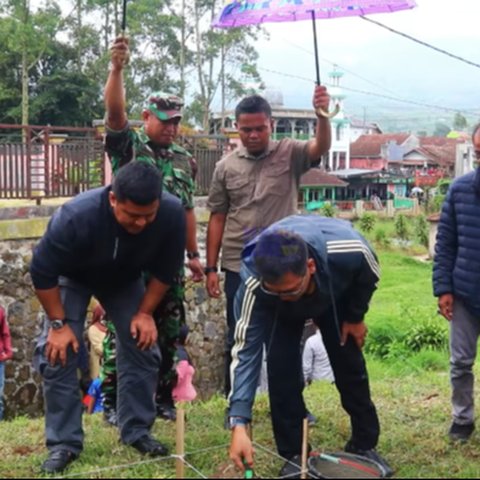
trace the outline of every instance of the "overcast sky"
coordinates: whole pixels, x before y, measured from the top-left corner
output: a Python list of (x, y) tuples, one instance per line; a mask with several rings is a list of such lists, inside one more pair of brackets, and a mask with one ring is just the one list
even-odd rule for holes
[[(346, 71), (341, 84), (350, 88), (387, 96), (399, 97), (418, 102), (457, 109), (466, 112), (476, 111), (475, 115), (480, 118), (480, 69), (446, 56), (386, 30), (358, 17), (317, 20), (317, 30), (322, 81), (329, 82), (328, 74), (334, 63)], [(474, 62), (480, 64), (480, 0), (417, 0), (417, 8), (394, 13), (370, 15), (370, 18), (425, 42)], [(315, 72), (312, 25), (308, 20), (292, 23), (263, 24), (271, 38), (256, 43), (256, 47), (260, 54), (259, 68), (267, 87), (282, 91), (285, 106), (302, 108), (310, 106)], [(451, 118), (453, 113), (425, 107), (419, 107), (374, 96), (346, 91), (345, 109), (357, 115), (383, 111), (381, 115), (416, 116), (420, 110), (427, 116)], [(293, 75), (307, 79), (292, 78), (286, 75)]]

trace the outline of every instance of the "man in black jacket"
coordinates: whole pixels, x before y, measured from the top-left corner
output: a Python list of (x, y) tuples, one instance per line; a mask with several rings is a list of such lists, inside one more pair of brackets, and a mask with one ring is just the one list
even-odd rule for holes
[[(185, 245), (185, 216), (180, 201), (168, 193), (162, 193), (162, 178), (156, 167), (141, 162), (133, 162), (120, 170), (112, 186), (83, 193), (61, 207), (51, 219), (47, 231), (34, 252), (31, 267), (31, 275), (37, 296), (46, 312), (44, 328), (35, 349), (34, 362), (43, 377), (46, 406), (46, 440), (49, 456), (42, 466), (45, 473), (59, 473), (80, 454), (83, 446), (82, 409), (76, 374), (79, 343), (83, 335), (87, 307), (93, 294), (99, 300), (116, 327), (118, 339), (119, 404), (118, 413), (121, 440), (142, 453), (154, 456), (168, 454), (167, 448), (149, 435), (156, 415), (154, 393), (161, 357), (156, 341), (157, 333), (152, 314), (168, 289), (183, 260)], [(151, 278), (146, 288), (141, 273), (149, 273)]]
[(279, 454), (288, 460), (278, 476), (292, 478), (300, 473), (302, 434), (302, 420), (307, 414), (302, 394), (304, 385), (302, 372), (300, 344), (305, 320), (312, 318), (321, 331), (344, 408), (351, 418), (352, 434), (345, 447), (347, 452), (364, 456), (378, 463), (387, 477), (394, 473), (389, 465), (375, 450), (380, 431), (376, 410), (371, 398), (365, 361), (361, 351), (367, 334), (364, 318), (379, 277), (379, 268), (375, 254), (364, 239), (348, 222), (312, 215), (287, 217), (269, 227), (246, 246), (242, 254), (241, 284), (235, 299), (236, 327), (231, 369), (232, 389), (229, 399), (232, 436), (230, 456), (241, 469), (243, 460), (252, 465), (252, 445), (246, 433), (246, 426), (250, 420), (262, 355), (263, 345), (266, 345), (270, 404), (274, 434)]

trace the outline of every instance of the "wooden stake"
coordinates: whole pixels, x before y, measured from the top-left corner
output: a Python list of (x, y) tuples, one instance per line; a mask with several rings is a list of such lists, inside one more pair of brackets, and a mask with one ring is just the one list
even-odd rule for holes
[(183, 460), (185, 452), (185, 412), (183, 402), (178, 402), (176, 412), (176, 453), (178, 457), (176, 460), (176, 478), (185, 478), (185, 465)]
[(306, 416), (303, 420), (303, 424), (302, 447), (302, 451), (301, 476), (302, 480), (307, 478), (307, 467), (308, 445), (308, 439), (309, 429), (308, 420)]

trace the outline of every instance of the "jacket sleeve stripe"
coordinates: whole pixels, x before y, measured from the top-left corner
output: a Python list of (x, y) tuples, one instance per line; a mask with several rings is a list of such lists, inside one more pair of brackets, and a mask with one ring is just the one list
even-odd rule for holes
[(260, 282), (254, 277), (249, 277), (245, 283), (246, 289), (242, 304), (240, 317), (236, 323), (235, 334), (235, 344), (232, 350), (232, 360), (230, 368), (231, 382), (232, 387), (229, 396), (229, 401), (233, 393), (235, 382), (235, 371), (239, 363), (239, 353), (245, 346), (247, 330), (250, 323), (252, 312), (255, 300), (254, 290), (259, 286)]
[(362, 252), (370, 268), (376, 277), (380, 280), (380, 269), (379, 265), (370, 249), (366, 245), (360, 241), (334, 241), (330, 242), (327, 242), (327, 252), (330, 254), (341, 253), (345, 253)]

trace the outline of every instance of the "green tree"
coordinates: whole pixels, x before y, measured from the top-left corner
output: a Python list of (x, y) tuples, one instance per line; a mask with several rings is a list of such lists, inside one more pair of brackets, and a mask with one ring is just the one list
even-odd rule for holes
[(210, 24), (224, 3), (217, 0), (197, 0), (193, 3), (192, 16), (193, 22), (192, 29), (193, 33), (192, 38), (194, 59), (198, 82), (198, 91), (196, 97), (202, 108), (202, 118), (195, 119), (202, 125), (204, 130), (208, 130), (211, 103), (219, 90), (223, 112), (226, 103), (230, 100), (246, 93), (243, 84), (247, 81), (258, 81), (260, 77), (256, 69), (257, 53), (250, 42), (256, 40), (262, 31), (257, 27), (246, 27), (222, 30), (210, 28)]
[(30, 4), (30, 0), (4, 0), (0, 5), (0, 13), (9, 16), (8, 33), (5, 39), (7, 43), (2, 46), (20, 62), (21, 93), (21, 123), (25, 125), (29, 124), (29, 99), (30, 77), (32, 70), (49, 49), (58, 29), (61, 18), (61, 12), (59, 7), (53, 0), (46, 0), (45, 6), (33, 11)]
[(455, 115), (453, 123), (453, 129), (459, 131), (465, 131), (468, 125), (467, 119), (460, 113), (458, 111)]
[(446, 137), (451, 130), (450, 126), (442, 122), (436, 122), (435, 127), (433, 135), (436, 136), (442, 137)]

